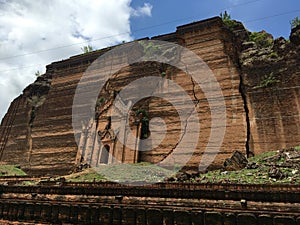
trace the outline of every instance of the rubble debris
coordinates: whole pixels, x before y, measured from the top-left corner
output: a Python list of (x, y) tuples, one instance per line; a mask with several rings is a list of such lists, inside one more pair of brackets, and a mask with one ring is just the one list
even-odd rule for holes
[(268, 176), (271, 178), (278, 179), (280, 180), (285, 178), (286, 177), (284, 173), (279, 169), (274, 166), (275, 167), (270, 168), (268, 172)]
[(224, 170), (229, 171), (236, 171), (242, 169), (246, 167), (248, 163), (248, 161), (244, 154), (242, 152), (238, 151), (234, 151), (233, 155), (229, 158), (227, 158), (224, 162)]
[(256, 169), (260, 166), (255, 162), (249, 162), (246, 167), (248, 169)]

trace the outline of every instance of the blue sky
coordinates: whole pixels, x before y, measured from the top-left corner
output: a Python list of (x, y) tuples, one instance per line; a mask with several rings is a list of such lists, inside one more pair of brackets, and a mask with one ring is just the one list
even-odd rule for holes
[[(146, 2), (152, 5), (152, 17), (136, 18), (131, 18), (131, 27), (134, 37), (138, 38), (146, 36), (153, 36), (174, 31), (176, 26), (204, 19), (218, 15), (225, 10), (230, 13), (232, 18), (240, 21), (244, 21), (245, 25), (249, 30), (254, 31), (266, 30), (276, 37), (283, 36), (288, 38), (290, 31), (289, 21), (293, 18), (300, 15), (300, 0), (288, 0), (284, 1), (280, 0), (202, 0), (174, 0), (150, 0)], [(136, 0), (131, 3), (133, 7), (140, 5), (143, 1)], [(135, 32), (133, 31), (152, 26), (156, 26), (155, 27)], [(285, 15), (275, 16), (283, 13), (289, 13)]]
[(0, 0), (0, 120), (7, 110), (11, 101), (20, 94), (25, 87), (36, 79), (35, 71), (45, 72), (45, 67), (52, 62), (61, 60), (81, 53), (81, 47), (89, 44), (98, 49), (120, 43), (124, 41), (130, 41), (144, 37), (151, 37), (175, 31), (177, 26), (216, 16), (227, 10), (232, 18), (243, 22), (250, 31), (256, 31), (265, 30), (275, 37), (283, 36), (288, 39), (290, 31), (289, 21), (300, 15), (300, 0), (294, 0), (164, 0), (149, 0), (145, 1), (137, 0), (53, 0), (49, 1), (39, 0)]

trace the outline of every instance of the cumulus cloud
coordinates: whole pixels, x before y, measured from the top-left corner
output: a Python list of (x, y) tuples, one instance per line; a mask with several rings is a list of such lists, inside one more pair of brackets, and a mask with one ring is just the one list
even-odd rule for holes
[(143, 3), (145, 4), (141, 7), (136, 8), (138, 9), (132, 9), (132, 15), (135, 16), (141, 16), (145, 15), (146, 16), (151, 16), (152, 9), (152, 5), (148, 3)]
[(71, 0), (67, 1), (59, 0), (46, 1), (42, 0), (33, 0), (14, 1), (0, 0), (0, 119), (2, 118), (13, 98), (20, 94), (23, 89), (30, 83), (34, 81), (36, 71), (45, 72), (45, 66), (51, 62), (67, 58), (73, 55), (81, 53), (81, 47), (85, 45), (92, 45), (94, 49), (98, 49), (124, 41), (128, 41), (132, 40), (130, 29), (130, 16), (151, 16), (152, 5), (146, 3), (140, 7), (134, 9), (130, 6), (131, 0)]

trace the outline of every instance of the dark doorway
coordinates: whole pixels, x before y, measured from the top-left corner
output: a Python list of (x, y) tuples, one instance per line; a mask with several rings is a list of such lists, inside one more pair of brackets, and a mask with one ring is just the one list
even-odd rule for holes
[(106, 164), (108, 163), (109, 155), (110, 147), (109, 145), (105, 145), (102, 149), (100, 160), (101, 165), (102, 164)]

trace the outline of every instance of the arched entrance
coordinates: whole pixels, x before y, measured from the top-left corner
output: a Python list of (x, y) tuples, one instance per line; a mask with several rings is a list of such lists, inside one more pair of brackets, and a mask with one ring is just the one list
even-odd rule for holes
[(104, 145), (104, 147), (102, 149), (100, 159), (100, 164), (107, 164), (108, 162), (109, 156), (110, 146), (108, 145)]

